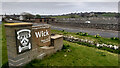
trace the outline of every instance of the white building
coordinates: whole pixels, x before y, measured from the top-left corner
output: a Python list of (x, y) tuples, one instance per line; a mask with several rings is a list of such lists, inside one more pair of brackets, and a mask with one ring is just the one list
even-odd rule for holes
[(24, 17), (21, 15), (20, 14), (19, 20), (24, 20)]

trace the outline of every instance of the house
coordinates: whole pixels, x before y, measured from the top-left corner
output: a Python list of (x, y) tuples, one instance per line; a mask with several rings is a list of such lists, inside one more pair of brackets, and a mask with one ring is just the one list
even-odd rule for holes
[(53, 22), (55, 22), (55, 18), (35, 18), (35, 23), (43, 23), (47, 24)]
[(19, 20), (24, 20), (24, 16), (22, 15), (20, 15), (19, 18)]

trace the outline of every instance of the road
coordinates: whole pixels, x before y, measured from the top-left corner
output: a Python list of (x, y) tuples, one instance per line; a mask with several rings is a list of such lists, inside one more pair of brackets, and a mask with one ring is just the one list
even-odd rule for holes
[(95, 29), (89, 29), (81, 28), (75, 27), (77, 28), (73, 27), (63, 27), (55, 26), (51, 26), (52, 29), (59, 30), (64, 30), (68, 32), (86, 32), (90, 35), (94, 35), (98, 34), (103, 37), (109, 38), (114, 37), (118, 37), (118, 31), (107, 30)]

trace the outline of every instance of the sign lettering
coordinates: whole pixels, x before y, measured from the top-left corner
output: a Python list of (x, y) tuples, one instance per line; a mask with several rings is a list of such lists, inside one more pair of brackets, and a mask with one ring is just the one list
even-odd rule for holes
[(35, 32), (36, 37), (38, 38), (46, 36), (50, 35), (49, 34), (47, 30), (45, 32), (41, 31), (39, 32)]

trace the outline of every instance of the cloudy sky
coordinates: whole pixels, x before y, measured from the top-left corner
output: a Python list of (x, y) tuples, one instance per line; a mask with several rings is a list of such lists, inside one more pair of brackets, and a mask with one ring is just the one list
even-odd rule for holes
[(120, 0), (2, 0), (2, 2), (118, 2)]
[[(72, 0), (69, 1), (71, 2), (53, 2), (55, 1), (51, 2), (22, 2), (22, 0), (17, 0), (17, 2), (13, 0), (10, 2), (8, 1), (10, 0), (4, 0), (4, 2), (2, 2), (2, 14), (12, 14), (14, 13), (19, 14), (25, 11), (25, 12), (29, 12), (34, 14), (49, 15), (53, 14), (51, 15), (64, 14), (70, 13), (73, 12), (71, 13), (78, 12), (76, 13), (81, 12), (92, 12), (90, 11), (97, 12), (118, 12), (118, 3), (117, 1), (119, 0), (113, 0), (115, 1), (111, 0), (106, 0), (108, 2), (104, 2), (105, 0), (100, 2), (93, 2), (95, 1), (91, 2), (93, 1), (89, 2), (75, 2), (77, 1), (72, 2)], [(34, 0), (29, 0), (32, 1)]]

